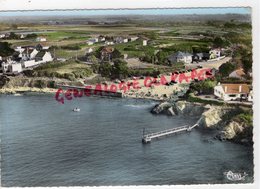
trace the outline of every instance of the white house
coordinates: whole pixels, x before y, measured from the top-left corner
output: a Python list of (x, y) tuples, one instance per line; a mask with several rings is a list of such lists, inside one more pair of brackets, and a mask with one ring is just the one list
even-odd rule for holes
[(238, 100), (243, 99), (247, 99), (249, 94), (249, 88), (247, 84), (221, 84), (219, 83), (218, 85), (214, 87), (214, 95), (225, 101)]
[(87, 48), (86, 51), (87, 54), (93, 52), (93, 48)]
[(190, 64), (192, 61), (192, 54), (184, 52), (181, 52), (179, 51), (173, 54), (168, 57), (168, 60), (170, 63), (183, 62), (187, 64)]
[(105, 44), (108, 45), (113, 45), (115, 43), (112, 41), (105, 41)]
[(22, 46), (17, 46), (14, 50), (17, 52), (21, 53), (20, 54), (24, 52), (25, 48), (20, 47)]
[(98, 39), (99, 42), (104, 42), (106, 40), (105, 37), (101, 36), (99, 36)]
[(93, 45), (95, 43), (92, 41), (87, 41), (88, 46), (89, 45)]
[(8, 68), (10, 64), (6, 62), (2, 62), (1, 67), (1, 71), (4, 73), (8, 72)]
[(94, 39), (89, 39), (87, 42), (88, 45), (92, 45), (97, 42), (98, 42), (98, 38), (92, 38)]
[(20, 63), (14, 63), (10, 65), (10, 72), (14, 73), (18, 73), (22, 72), (22, 64)]
[(35, 57), (35, 61), (38, 62), (42, 63), (49, 62), (53, 60), (51, 53), (46, 51), (40, 51), (40, 53), (39, 51)]
[(1, 39), (5, 38), (5, 34), (0, 34), (0, 39)]
[(253, 102), (253, 92), (252, 89), (249, 93), (248, 97), (248, 101), (251, 102)]
[(143, 46), (147, 46), (147, 40), (143, 40)]
[(216, 49), (211, 49), (209, 52), (210, 56), (210, 60), (211, 59), (219, 58), (221, 55), (221, 49), (219, 48), (214, 48)]
[(20, 39), (24, 39), (25, 37), (24, 33), (23, 35), (22, 33), (20, 36)]
[(134, 37), (130, 37), (129, 40), (131, 41), (135, 41), (139, 38), (135, 36)]
[(18, 56), (20, 57), (24, 60), (27, 61), (25, 60), (30, 60), (35, 58), (35, 57), (39, 51), (35, 49), (31, 49), (27, 48), (23, 51), (23, 53)]
[(37, 37), (36, 40), (38, 42), (46, 42), (48, 40), (44, 37)]
[(3, 73), (18, 73), (22, 72), (22, 64), (20, 63), (14, 62), (16, 61), (7, 60), (7, 62), (2, 62), (2, 69)]
[(39, 62), (37, 62), (34, 60), (27, 60), (29, 61), (25, 61), (22, 63), (24, 68), (27, 68), (35, 66), (39, 64)]
[(245, 74), (246, 75), (243, 70), (244, 69), (238, 69), (229, 74), (229, 78), (235, 78), (244, 79)]

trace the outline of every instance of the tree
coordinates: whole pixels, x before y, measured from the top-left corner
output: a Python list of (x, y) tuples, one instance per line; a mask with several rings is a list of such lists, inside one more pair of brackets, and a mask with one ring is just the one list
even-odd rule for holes
[(26, 35), (26, 39), (32, 39), (37, 37), (37, 34), (34, 33)]
[(19, 36), (14, 33), (15, 32), (10, 32), (10, 34), (8, 38), (11, 39), (19, 39)]
[(242, 60), (242, 66), (244, 70), (245, 73), (247, 73), (251, 71), (252, 71), (252, 61), (253, 63), (252, 58), (252, 51), (243, 50), (241, 56), (242, 54), (241, 62)]
[(121, 58), (122, 55), (121, 54), (119, 50), (115, 49), (114, 50), (112, 53), (112, 59), (116, 59)]
[(7, 56), (11, 56), (14, 52), (15, 51), (11, 48), (11, 44), (10, 44), (7, 42), (0, 42), (0, 56), (6, 57)]
[(215, 37), (213, 41), (214, 46), (217, 47), (226, 47), (228, 45), (228, 41), (225, 40), (220, 37)]
[(98, 73), (100, 68), (100, 65), (97, 63), (93, 63), (91, 66), (92, 70), (94, 73)]
[(169, 55), (169, 53), (168, 52), (160, 51), (156, 54), (156, 55), (158, 62), (158, 64), (163, 64), (167, 63), (167, 59)]
[(220, 73), (222, 77), (227, 77), (230, 73), (236, 69), (236, 66), (233, 64), (229, 62), (222, 64), (219, 68), (219, 75)]
[(114, 61), (113, 69), (112, 71), (113, 77), (117, 78), (122, 79), (128, 76), (128, 71), (127, 62), (121, 59), (117, 59), (115, 60)]
[(214, 92), (214, 88), (216, 85), (216, 81), (206, 80), (202, 81), (201, 81), (197, 83), (194, 83), (192, 84), (190, 89), (192, 90), (190, 91), (194, 91), (192, 92), (196, 91), (200, 94), (212, 94)]
[(102, 63), (99, 68), (99, 73), (104, 77), (110, 77), (112, 72), (112, 66), (107, 62), (103, 63)]

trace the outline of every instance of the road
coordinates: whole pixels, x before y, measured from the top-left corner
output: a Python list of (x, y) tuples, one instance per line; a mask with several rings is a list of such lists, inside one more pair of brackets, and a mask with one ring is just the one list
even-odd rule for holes
[(217, 69), (223, 64), (231, 60), (231, 57), (227, 57), (223, 58), (223, 59), (210, 62), (199, 62), (197, 65), (197, 63), (189, 65), (187, 66), (191, 68), (193, 67), (197, 67), (199, 65), (203, 66), (203, 68), (213, 68)]

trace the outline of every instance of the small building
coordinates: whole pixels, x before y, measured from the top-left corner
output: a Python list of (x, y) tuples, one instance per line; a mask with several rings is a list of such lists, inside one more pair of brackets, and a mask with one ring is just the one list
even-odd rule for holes
[(93, 52), (93, 48), (87, 48), (86, 50), (86, 54), (92, 53)]
[(21, 34), (20, 37), (20, 39), (24, 39), (26, 36), (23, 34)]
[(219, 48), (214, 48), (216, 49), (212, 49), (209, 51), (210, 57), (210, 59), (215, 59), (221, 57), (221, 49)]
[(49, 62), (53, 60), (51, 53), (46, 51), (40, 51), (40, 53), (39, 51), (35, 57), (35, 60), (36, 62), (39, 61), (42, 63)]
[(100, 40), (97, 38), (91, 38), (93, 39), (89, 39), (87, 42), (88, 45), (92, 45), (98, 42)]
[(15, 74), (19, 73), (23, 71), (22, 68), (22, 64), (11, 60), (9, 58), (6, 62), (2, 62), (1, 65), (1, 71), (4, 73), (10, 73)]
[(104, 42), (106, 40), (104, 36), (99, 36), (98, 38), (98, 42)]
[(94, 43), (95, 42), (90, 40), (88, 41), (87, 42), (88, 45), (93, 45)]
[(192, 57), (192, 62), (198, 62), (205, 61), (209, 60), (210, 56), (210, 54), (208, 53), (194, 53)]
[(22, 58), (22, 60), (26, 60), (24, 61), (34, 59), (37, 54), (39, 51), (35, 49), (32, 49), (26, 48), (21, 55), (18, 56)]
[(248, 97), (248, 101), (251, 102), (253, 102), (253, 90), (250, 90)]
[(249, 92), (249, 86), (246, 84), (221, 84), (219, 83), (218, 85), (214, 87), (214, 95), (219, 98), (225, 101), (238, 100), (244, 100), (248, 98)]
[(105, 44), (108, 45), (113, 45), (115, 43), (112, 41), (105, 41)]
[(101, 57), (100, 57), (102, 61), (111, 61), (112, 57), (112, 53), (114, 52), (114, 48), (112, 47), (104, 47), (101, 51)]
[(10, 72), (15, 74), (18, 73), (22, 72), (23, 71), (22, 68), (22, 64), (20, 63), (14, 63), (10, 65)]
[(148, 41), (147, 40), (143, 40), (143, 46), (147, 46)]
[(181, 52), (179, 51), (173, 54), (168, 57), (168, 61), (172, 64), (173, 63), (182, 62), (188, 64), (190, 64), (192, 61), (192, 54), (184, 52)]
[(36, 40), (38, 42), (46, 42), (48, 40), (44, 37), (37, 37)]
[(229, 78), (233, 78), (244, 79), (245, 74), (246, 75), (241, 67), (240, 69), (238, 69), (229, 74)]
[(5, 34), (0, 34), (0, 39), (1, 39), (5, 38)]
[(24, 68), (28, 68), (36, 66), (40, 64), (41, 63), (34, 61), (36, 60), (27, 60), (29, 61), (24, 61), (22, 64), (22, 65)]

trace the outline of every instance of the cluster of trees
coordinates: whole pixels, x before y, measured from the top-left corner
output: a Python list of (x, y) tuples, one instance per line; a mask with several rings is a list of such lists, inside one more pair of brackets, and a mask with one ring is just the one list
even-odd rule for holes
[(113, 61), (113, 65), (107, 62), (105, 62), (100, 64), (96, 64), (98, 63), (92, 65), (92, 68), (94, 72), (99, 73), (104, 77), (111, 78), (123, 79), (127, 77), (129, 72), (129, 70), (127, 66), (127, 62), (121, 59), (116, 59)]
[(192, 92), (200, 94), (213, 94), (214, 92), (214, 87), (216, 86), (216, 82), (215, 80), (211, 80), (207, 79), (208, 80), (204, 80), (196, 83), (192, 83), (190, 87), (190, 92)]
[(4, 57), (11, 56), (14, 52), (15, 51), (11, 48), (11, 44), (7, 42), (0, 42), (0, 56)]

